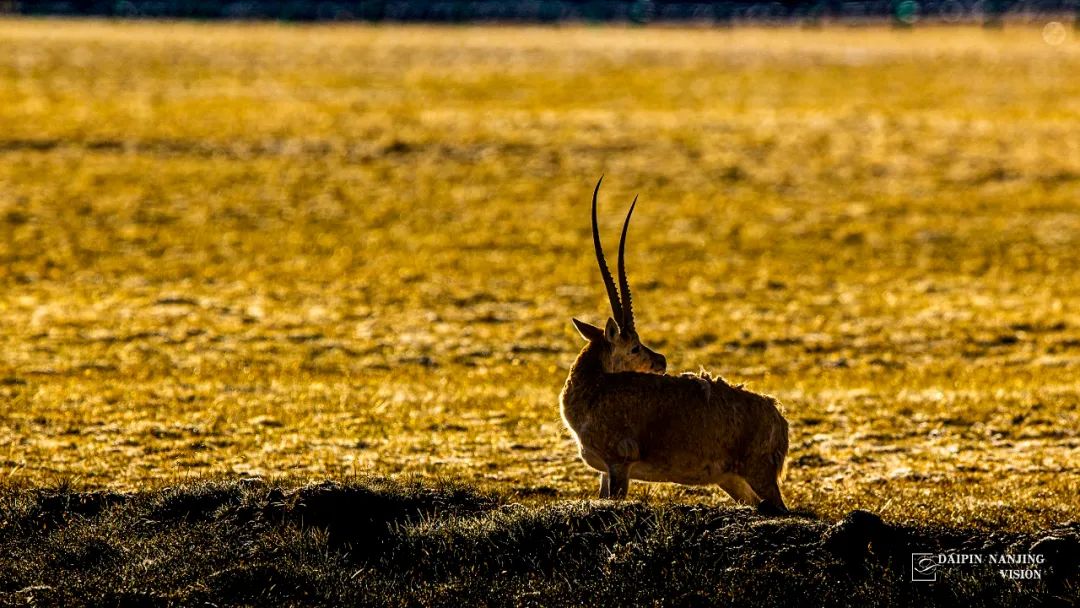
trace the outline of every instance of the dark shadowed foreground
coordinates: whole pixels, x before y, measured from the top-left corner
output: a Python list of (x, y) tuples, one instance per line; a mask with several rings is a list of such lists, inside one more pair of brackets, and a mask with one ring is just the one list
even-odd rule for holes
[[(562, 605), (596, 604), (759, 605), (1009, 605), (1072, 605), (1080, 589), (1080, 523), (1032, 534), (889, 526), (870, 513), (858, 510), (836, 524), (802, 516), (767, 518), (745, 508), (698, 507), (689, 505), (568, 501), (528, 508), (460, 486), (408, 484), (370, 478), (359, 481), (279, 488), (260, 481), (197, 483), (138, 494), (80, 493), (67, 490), (0, 490), (0, 604), (99, 605), (215, 604)], [(936, 583), (911, 583), (911, 552), (1045, 554), (1040, 580), (1007, 581), (991, 566), (940, 567)]]

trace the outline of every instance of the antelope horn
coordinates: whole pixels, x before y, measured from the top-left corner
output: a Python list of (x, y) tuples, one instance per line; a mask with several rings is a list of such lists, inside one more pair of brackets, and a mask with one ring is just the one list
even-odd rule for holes
[(613, 313), (613, 318), (618, 319), (621, 325), (623, 315), (618, 292), (616, 288), (614, 280), (607, 266), (602, 247), (598, 230), (597, 221), (597, 199), (598, 193), (603, 177), (602, 175), (595, 188), (592, 201), (592, 232), (595, 251), (598, 263), (605, 285)]
[(632, 306), (632, 299), (629, 285), (625, 269), (624, 260), (625, 244), (629, 223), (637, 201), (637, 195), (635, 197), (625, 219), (620, 240), (618, 258), (617, 270), (619, 277), (619, 285), (622, 297), (623, 311), (623, 316), (620, 322), (621, 331), (629, 334), (634, 332), (634, 320)]

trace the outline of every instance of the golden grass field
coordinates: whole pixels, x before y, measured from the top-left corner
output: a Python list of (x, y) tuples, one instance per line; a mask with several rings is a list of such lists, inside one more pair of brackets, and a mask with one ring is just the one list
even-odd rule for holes
[[(318, 480), (370, 473), (458, 479), (530, 503), (593, 496), (596, 477), (579, 459), (558, 415), (557, 395), (581, 343), (569, 317), (601, 323), (608, 312), (589, 238), (589, 195), (602, 173), (601, 224), (612, 258), (623, 213), (635, 192), (641, 195), (627, 251), (641, 338), (668, 356), (670, 372), (705, 368), (782, 400), (792, 427), (787, 504), (831, 519), (862, 507), (895, 521), (1031, 529), (1080, 518), (1080, 33), (1052, 47), (1036, 27), (748, 29), (286, 26), (6, 20), (0, 27), (0, 475), (9, 484), (143, 489), (204, 477), (260, 475)], [(717, 488), (631, 485), (631, 498), (731, 504)]]

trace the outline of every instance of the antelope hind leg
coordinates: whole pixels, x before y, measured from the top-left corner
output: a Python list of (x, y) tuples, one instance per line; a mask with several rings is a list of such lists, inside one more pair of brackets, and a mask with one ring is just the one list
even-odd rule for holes
[(786, 514), (788, 510), (783, 500), (779, 486), (775, 477), (767, 477), (764, 479), (756, 479), (751, 481), (751, 484), (757, 494), (763, 498), (757, 506), (760, 513), (773, 515)]
[(748, 506), (756, 506), (760, 504), (762, 500), (747, 481), (741, 476), (734, 474), (728, 474), (718, 481), (721, 488), (732, 497), (735, 501)]
[(611, 498), (618, 500), (623, 499), (627, 496), (629, 484), (629, 464), (619, 464), (617, 465), (609, 465), (610, 489)]

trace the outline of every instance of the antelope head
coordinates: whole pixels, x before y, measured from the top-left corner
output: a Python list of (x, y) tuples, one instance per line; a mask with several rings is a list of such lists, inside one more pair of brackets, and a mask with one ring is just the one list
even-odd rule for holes
[(666, 370), (666, 357), (643, 345), (635, 329), (631, 295), (624, 264), (625, 241), (630, 220), (637, 201), (635, 197), (625, 218), (619, 246), (617, 271), (619, 278), (619, 290), (607, 266), (600, 239), (597, 222), (597, 197), (602, 178), (598, 180), (592, 199), (592, 231), (595, 253), (611, 306), (612, 314), (603, 330), (576, 318), (572, 320), (579, 333), (587, 340), (602, 347), (602, 362), (605, 372), (612, 373), (628, 371), (649, 372), (663, 374)]

